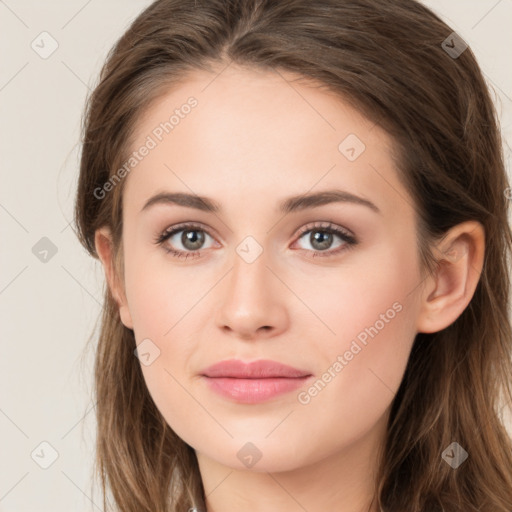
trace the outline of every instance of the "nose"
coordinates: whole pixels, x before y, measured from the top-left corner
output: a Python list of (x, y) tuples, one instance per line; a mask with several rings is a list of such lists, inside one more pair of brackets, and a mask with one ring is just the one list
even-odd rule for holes
[(267, 264), (265, 251), (254, 261), (249, 263), (235, 253), (233, 267), (230, 273), (226, 277), (217, 313), (217, 325), (226, 334), (230, 334), (239, 338), (250, 339), (273, 337), (287, 329), (289, 319), (286, 307), (286, 288)]

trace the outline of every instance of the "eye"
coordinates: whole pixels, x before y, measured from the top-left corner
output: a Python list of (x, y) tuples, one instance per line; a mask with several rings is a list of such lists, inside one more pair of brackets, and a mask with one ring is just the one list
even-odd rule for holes
[[(358, 243), (357, 239), (349, 232), (330, 223), (324, 224), (318, 224), (310, 225), (304, 227), (299, 234), (299, 240), (304, 238), (313, 250), (305, 249), (308, 252), (312, 252), (312, 257), (323, 257), (332, 256), (351, 248)], [(340, 243), (332, 248), (334, 242), (337, 237)], [(306, 239), (304, 235), (309, 235)]]
[[(311, 253), (310, 257), (322, 257), (333, 256), (356, 245), (358, 241), (351, 233), (328, 222), (304, 226), (298, 236), (298, 241), (304, 238), (311, 246), (313, 250), (300, 248), (307, 253)], [(200, 224), (181, 224), (167, 229), (156, 237), (155, 244), (162, 245), (165, 251), (177, 258), (201, 257), (200, 249), (207, 249), (211, 247), (203, 247), (207, 238), (214, 240)], [(332, 249), (333, 242), (337, 237), (340, 243)], [(305, 238), (306, 234), (310, 237)]]
[[(182, 224), (168, 229), (156, 238), (155, 243), (163, 246), (164, 250), (176, 257), (196, 257), (200, 256), (199, 249), (205, 249), (209, 247), (203, 247), (207, 237), (213, 239), (200, 225), (192, 224)], [(178, 249), (174, 248), (178, 245)], [(180, 243), (183, 248), (180, 248)], [(168, 240), (170, 243), (166, 243)]]

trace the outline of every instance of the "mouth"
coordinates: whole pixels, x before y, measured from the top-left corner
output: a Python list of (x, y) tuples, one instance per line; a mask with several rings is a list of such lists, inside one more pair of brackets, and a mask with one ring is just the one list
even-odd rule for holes
[(223, 397), (239, 403), (257, 403), (266, 401), (276, 396), (293, 391), (301, 386), (312, 377), (312, 373), (274, 361), (266, 360), (255, 361), (247, 364), (239, 360), (226, 360), (213, 365), (201, 372), (202, 377), (210, 389)]
[(311, 375), (310, 372), (271, 360), (258, 360), (247, 363), (237, 359), (231, 359), (218, 362), (202, 371), (201, 375), (215, 378), (219, 377), (247, 379), (286, 378), (298, 378)]
[(224, 377), (205, 377), (206, 381), (211, 390), (224, 397), (240, 403), (260, 403), (282, 394), (290, 392), (297, 389), (303, 385), (312, 376), (289, 378), (291, 377), (278, 377), (257, 379), (257, 378), (248, 379)]

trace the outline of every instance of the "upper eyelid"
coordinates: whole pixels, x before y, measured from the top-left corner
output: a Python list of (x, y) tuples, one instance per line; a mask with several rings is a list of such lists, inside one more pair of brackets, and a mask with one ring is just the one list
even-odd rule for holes
[(347, 228), (340, 226), (333, 222), (329, 221), (315, 221), (322, 223), (320, 224), (313, 223), (313, 224), (309, 223), (302, 227), (297, 231), (297, 235), (301, 235), (309, 231), (315, 230), (332, 230), (339, 231), (349, 236), (355, 237), (353, 232)]
[(195, 229), (206, 232), (209, 236), (213, 236), (210, 233), (211, 229), (200, 223), (196, 222), (191, 222), (189, 223), (185, 222), (183, 223), (179, 223), (175, 225), (169, 227), (162, 231), (162, 235), (179, 232), (185, 230), (190, 230)]

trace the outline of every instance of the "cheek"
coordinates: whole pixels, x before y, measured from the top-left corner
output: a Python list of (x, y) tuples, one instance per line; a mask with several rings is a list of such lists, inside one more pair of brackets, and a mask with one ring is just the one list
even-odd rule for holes
[(184, 269), (175, 270), (172, 275), (157, 265), (144, 265), (144, 271), (138, 272), (131, 282), (131, 288), (127, 289), (137, 345), (148, 347), (153, 360), (147, 365), (141, 357), (141, 368), (147, 389), (157, 407), (173, 430), (185, 441), (189, 442), (190, 420), (198, 416), (198, 404), (192, 399), (189, 377), (193, 355), (197, 350), (197, 337), (193, 334), (198, 324), (194, 320), (194, 306), (200, 297), (205, 293), (199, 283), (186, 275)]
[(326, 338), (344, 339), (353, 337), (363, 330), (379, 321), (381, 313), (394, 319), (398, 303), (404, 306), (414, 295), (414, 291), (420, 283), (417, 257), (412, 246), (406, 253), (398, 242), (385, 244), (360, 254), (355, 254), (340, 264), (339, 269), (332, 269), (317, 271), (316, 275), (297, 289), (312, 311), (324, 321)]
[(167, 260), (165, 255), (153, 253), (149, 255), (133, 247), (125, 261), (126, 292), (137, 345), (144, 343), (155, 354), (154, 362), (147, 366), (140, 365), (149, 390), (158, 406), (171, 400), (186, 408), (190, 398), (184, 403), (179, 402), (186, 399), (178, 382), (183, 383), (183, 375), (195, 369), (190, 366), (194, 364), (192, 358), (197, 349), (200, 331), (205, 325), (204, 318), (198, 319), (197, 314), (207, 315), (204, 310), (206, 302), (201, 300), (214, 285), (216, 276), (206, 273), (202, 274), (191, 266), (177, 266)]
[[(316, 335), (309, 335), (324, 366), (316, 369), (322, 372), (330, 369), (336, 376), (334, 385), (329, 385), (333, 393), (350, 390), (357, 399), (376, 403), (381, 400), (387, 401), (398, 388), (402, 379), (415, 335), (415, 318), (418, 313), (414, 291), (420, 283), (419, 271), (413, 246), (407, 253), (398, 245), (389, 244), (347, 268), (342, 268), (338, 274), (331, 272), (324, 279), (323, 293), (311, 293), (302, 295), (310, 308), (322, 322), (315, 320)], [(338, 361), (336, 368), (331, 367)], [(321, 286), (322, 280), (316, 283)]]
[(126, 259), (126, 289), (129, 308), (132, 317), (136, 339), (153, 338), (163, 343), (172, 337), (175, 331), (180, 330), (182, 324), (187, 324), (195, 306), (208, 289), (207, 275), (202, 276), (191, 266), (178, 266), (167, 259), (162, 248), (162, 253), (156, 252), (149, 255), (142, 252), (133, 251)]
[(305, 388), (297, 398), (302, 407), (294, 416), (295, 420), (313, 423), (312, 428), (319, 430), (318, 435), (327, 440), (316, 450), (325, 449), (327, 454), (332, 447), (328, 444), (333, 442), (341, 448), (355, 442), (366, 434), (383, 418), (390, 406), (401, 383), (414, 337), (413, 323), (410, 318), (414, 310), (410, 300), (390, 303), (383, 295), (380, 300), (367, 304), (364, 310), (351, 309), (352, 317), (348, 312), (342, 314), (347, 320), (347, 325), (339, 325), (348, 335), (337, 336), (335, 343), (330, 343), (328, 349), (324, 348), (324, 356), (329, 352), (326, 362), (309, 387)]

